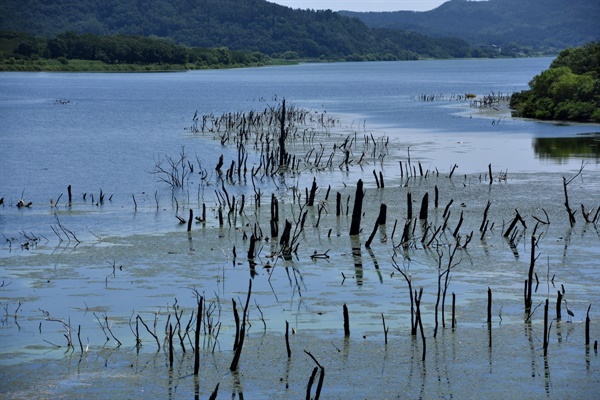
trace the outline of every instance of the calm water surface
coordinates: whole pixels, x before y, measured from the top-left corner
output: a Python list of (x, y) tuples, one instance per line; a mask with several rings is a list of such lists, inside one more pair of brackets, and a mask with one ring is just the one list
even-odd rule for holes
[[(491, 163), (499, 169), (532, 170), (551, 168), (555, 163), (537, 160), (533, 144), (537, 138), (556, 137), (572, 137), (576, 134), (600, 130), (598, 126), (560, 126), (544, 123), (504, 119), (496, 125), (489, 119), (469, 118), (478, 113), (461, 103), (439, 101), (428, 103), (415, 100), (420, 95), (437, 95), (507, 93), (526, 89), (528, 80), (549, 66), (551, 58), (533, 59), (425, 61), (413, 62), (315, 64), (235, 70), (145, 74), (49, 73), (4, 73), (0, 75), (0, 106), (2, 147), (0, 162), (3, 196), (15, 196), (25, 190), (32, 199), (41, 194), (45, 198), (69, 183), (77, 187), (92, 185), (110, 192), (138, 192), (150, 190), (155, 178), (147, 173), (158, 155), (173, 154), (183, 144), (195, 153), (223, 151), (200, 146), (185, 131), (196, 109), (200, 115), (255, 110), (275, 105), (283, 98), (299, 107), (341, 115), (354, 131), (360, 126), (389, 135), (393, 140), (414, 144), (413, 151), (418, 152), (420, 146), (443, 166), (456, 162), (462, 165), (464, 174)], [(450, 144), (461, 156), (448, 156)], [(67, 100), (69, 104), (57, 105), (55, 100)]]
[[(339, 338), (341, 306), (348, 301), (352, 309), (353, 339), (381, 336), (381, 313), (386, 316), (393, 340), (403, 348), (392, 360), (382, 391), (397, 394), (395, 376), (409, 376), (411, 397), (465, 396), (472, 389), (460, 370), (442, 377), (432, 375), (459, 359), (465, 368), (483, 374), (489, 394), (502, 393), (504, 379), (514, 379), (537, 396), (587, 396), (597, 384), (597, 355), (585, 357), (580, 342), (586, 307), (592, 302), (592, 337), (598, 338), (598, 230), (578, 216), (577, 226), (570, 228), (564, 216), (562, 176), (572, 177), (585, 162), (584, 174), (569, 186), (574, 208), (599, 206), (600, 190), (598, 125), (544, 123), (510, 118), (506, 112), (484, 113), (449, 97), (465, 94), (510, 93), (526, 89), (528, 80), (550, 66), (551, 58), (319, 64), (234, 70), (138, 74), (56, 73), (0, 73), (0, 196), (5, 198), (0, 210), (0, 274), (2, 315), (0, 365), (17, 367), (0, 374), (23, 391), (14, 396), (29, 397), (36, 389), (18, 373), (38, 368), (25, 361), (54, 358), (57, 376), (44, 371), (50, 398), (66, 397), (85, 385), (93, 396), (103, 397), (87, 382), (102, 382), (115, 376), (103, 369), (115, 359), (118, 366), (110, 369), (122, 379), (123, 367), (132, 364), (130, 317), (135, 311), (151, 322), (158, 310), (162, 326), (176, 297), (184, 309), (187, 322), (195, 303), (191, 287), (198, 288), (222, 310), (223, 331), (219, 339), (223, 349), (229, 349), (233, 338), (231, 298), (245, 297), (249, 277), (244, 236), (257, 221), (267, 230), (268, 205), (220, 229), (216, 221), (215, 192), (220, 187), (213, 175), (206, 186), (195, 176), (184, 190), (172, 190), (151, 173), (157, 160), (166, 155), (175, 156), (182, 148), (211, 171), (222, 153), (228, 166), (238, 153), (210, 136), (190, 133), (194, 113), (215, 115), (276, 107), (284, 97), (289, 104), (339, 118), (337, 133), (322, 140), (327, 147), (349, 135), (389, 136), (389, 150), (385, 164), (373, 159), (347, 173), (333, 168), (317, 174), (321, 204), (327, 187), (353, 198), (357, 178), (364, 179), (367, 187), (366, 226), (360, 239), (365, 240), (382, 201), (388, 203), (390, 219), (370, 252), (364, 249), (359, 257), (352, 254), (348, 215), (336, 219), (330, 205), (319, 227), (317, 211), (311, 209), (298, 258), (272, 270), (258, 268), (252, 297), (263, 313), (270, 333), (280, 334), (284, 318), (301, 332), (315, 330)], [(441, 225), (443, 206), (453, 198), (451, 228), (464, 213), (463, 236), (478, 228), (488, 198), (493, 202), (490, 217), (497, 227), (462, 250), (450, 289), (458, 293), (461, 327), (473, 329), (456, 341), (448, 329), (433, 356), (437, 367), (420, 371), (418, 345), (409, 340), (406, 327), (409, 319), (406, 284), (391, 266), (393, 220), (399, 220), (395, 245), (402, 229), (407, 191), (412, 191), (415, 208), (425, 192), (432, 194), (435, 187), (440, 189), (442, 205), (430, 215), (432, 224)], [(575, 319), (554, 327), (551, 350), (568, 359), (569, 372), (562, 372), (555, 357), (545, 369), (539, 356), (541, 310), (523, 331), (522, 288), (530, 252), (527, 236), (547, 210), (553, 223), (543, 226), (538, 274), (541, 282), (535, 302), (554, 297), (557, 287), (564, 283)], [(398, 260), (425, 289), (423, 301), (427, 336), (431, 338), (438, 252), (414, 248)], [(518, 339), (519, 351), (493, 351), (488, 359), (469, 363), (467, 345), (475, 337), (482, 355), (488, 353), (482, 330), (487, 286), (493, 286), (495, 324), (503, 316), (505, 344)], [(136, 397), (144, 391), (132, 391), (132, 381), (161, 398), (174, 390), (173, 382), (154, 382), (155, 374), (165, 374), (164, 361), (152, 356), (154, 341), (146, 334), (143, 350), (156, 372), (124, 377), (113, 396)], [(315, 175), (307, 171), (296, 176), (256, 180), (266, 202), (274, 191), (281, 199), (280, 221), (298, 218), (291, 186), (308, 187)], [(74, 373), (73, 361), (51, 343), (64, 344), (63, 325), (47, 320), (44, 313), (80, 325), (94, 360)], [(276, 379), (248, 392), (251, 397), (287, 398), (285, 389), (269, 393), (285, 373), (268, 362), (263, 371), (259, 352), (256, 372)], [(209, 221), (188, 235), (174, 218), (209, 203)], [(429, 179), (401, 180), (397, 161), (406, 161), (409, 149), (412, 161), (419, 160), (431, 174)], [(501, 236), (502, 225), (512, 219), (517, 206), (530, 227), (519, 233), (514, 248)], [(114, 341), (106, 342), (93, 314), (108, 315), (127, 350), (113, 353)], [(76, 232), (82, 244), (59, 242), (52, 228), (60, 222)], [(508, 171), (508, 181), (489, 185), (477, 178), (487, 173), (489, 163), (495, 172)], [(180, 390), (190, 394), (189, 359), (181, 355)], [(332, 398), (348, 398), (352, 383), (326, 386)], [(328, 340), (319, 344), (337, 354), (357, 357), (341, 343)], [(303, 365), (298, 377), (290, 386), (302, 393), (312, 365)], [(229, 194), (251, 196), (254, 187), (249, 183), (228, 185)], [(386, 176), (386, 190), (375, 190), (371, 170), (380, 168)], [(260, 264), (275, 261), (266, 257), (274, 244), (265, 241), (260, 247)], [(214, 370), (202, 393), (207, 395), (223, 374)], [(21, 246), (27, 234), (45, 238), (30, 249)], [(89, 198), (101, 192), (114, 198), (98, 207)], [(310, 253), (330, 249), (330, 260), (310, 260)], [(261, 326), (257, 309), (251, 306), (252, 334)], [(73, 185), (74, 206), (65, 206), (67, 185)], [(34, 203), (30, 209), (17, 209), (14, 205), (22, 197)], [(453, 181), (446, 178), (452, 164), (459, 165)], [(438, 101), (418, 101), (420, 95), (438, 95)], [(232, 246), (237, 246), (238, 262), (232, 259)], [(311, 338), (303, 338), (302, 346), (311, 346)], [(134, 211), (132, 195), (138, 200), (138, 211)], [(49, 204), (63, 195), (57, 208)], [(576, 378), (579, 388), (567, 387)], [(217, 363), (230, 355), (223, 351)]]

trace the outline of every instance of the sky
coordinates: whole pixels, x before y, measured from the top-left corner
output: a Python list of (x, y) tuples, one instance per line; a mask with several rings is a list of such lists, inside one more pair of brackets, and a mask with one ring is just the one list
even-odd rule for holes
[(293, 8), (321, 10), (322, 9), (330, 9), (334, 11), (344, 10), (355, 11), (398, 11), (402, 10), (425, 11), (433, 9), (437, 7), (448, 0), (267, 0), (270, 2)]

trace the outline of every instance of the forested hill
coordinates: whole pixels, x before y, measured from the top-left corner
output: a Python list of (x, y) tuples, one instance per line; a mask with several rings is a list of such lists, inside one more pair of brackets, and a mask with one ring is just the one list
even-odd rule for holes
[(372, 28), (386, 28), (405, 29), (433, 36), (450, 36), (464, 39), (474, 46), (485, 46), (512, 47), (518, 51), (522, 46), (536, 50), (545, 49), (558, 50), (600, 40), (600, 0), (497, 0), (479, 1), (451, 0), (432, 10), (425, 12), (408, 12), (410, 11), (360, 13), (343, 11), (342, 14), (360, 19)]
[(420, 57), (450, 58), (455, 57), (487, 56), (479, 51), (475, 55), (465, 40), (432, 38), (422, 34), (383, 29), (370, 29), (362, 21), (329, 11), (295, 10), (261, 0), (67, 0), (1, 0), (0, 5), (0, 30), (11, 31), (23, 31), (32, 35), (50, 37), (66, 31), (107, 35), (128, 34), (166, 38), (176, 43), (194, 47), (226, 47), (233, 50), (257, 51), (270, 56), (290, 58), (336, 58), (369, 60), (374, 59), (412, 59)]

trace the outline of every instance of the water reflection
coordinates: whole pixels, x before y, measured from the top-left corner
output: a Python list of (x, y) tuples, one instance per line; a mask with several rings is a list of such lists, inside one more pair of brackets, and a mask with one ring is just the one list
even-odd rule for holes
[(361, 250), (361, 244), (359, 236), (352, 236), (350, 237), (352, 252), (352, 256), (355, 268), (355, 272), (356, 280), (358, 286), (363, 286), (363, 266)]
[(559, 163), (565, 162), (571, 158), (577, 157), (581, 157), (600, 160), (600, 132), (590, 133), (571, 137), (549, 138), (534, 138), (532, 145), (533, 149), (537, 158), (545, 160), (546, 159), (555, 161)]

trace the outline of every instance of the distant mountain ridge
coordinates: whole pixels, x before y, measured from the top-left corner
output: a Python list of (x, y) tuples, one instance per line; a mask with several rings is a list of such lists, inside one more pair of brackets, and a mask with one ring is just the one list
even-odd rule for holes
[(0, 30), (23, 31), (32, 35), (51, 37), (66, 31), (109, 35), (116, 34), (129, 34), (164, 38), (180, 44), (196, 47), (226, 47), (233, 50), (257, 51), (267, 55), (288, 58), (339, 58), (349, 60), (368, 60), (469, 57), (487, 55), (480, 52), (473, 54), (468, 44), (464, 40), (448, 38), (432, 38), (420, 33), (383, 29), (370, 29), (360, 20), (329, 11), (295, 10), (262, 0), (66, 0), (2, 0), (0, 4)]
[(388, 28), (408, 30), (432, 36), (450, 36), (465, 40), (473, 46), (527, 46), (534, 49), (550, 49), (557, 50), (582, 45), (600, 39), (600, 0), (493, 0), (481, 1), (451, 0), (432, 10), (424, 12), (401, 11), (395, 12), (358, 12), (340, 11), (344, 15), (358, 18), (372, 28)]

